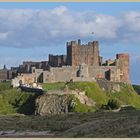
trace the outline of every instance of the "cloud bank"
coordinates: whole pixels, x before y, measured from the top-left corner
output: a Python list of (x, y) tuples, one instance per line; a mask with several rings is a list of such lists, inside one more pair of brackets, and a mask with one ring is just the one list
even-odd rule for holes
[[(61, 6), (51, 10), (43, 10), (21, 9), (9, 9), (11, 10), (1, 9), (0, 12), (0, 46), (17, 47), (25, 48), (39, 46), (46, 46), (56, 45), (58, 43), (66, 42), (68, 40), (80, 38), (85, 40), (97, 38), (98, 40), (102, 40), (105, 42), (112, 42), (116, 41), (117, 42), (136, 43), (140, 43), (140, 11), (131, 11), (125, 12), (115, 16), (113, 15), (100, 14), (93, 11), (74, 12), (68, 9), (64, 6)], [(94, 34), (92, 35), (92, 31)]]

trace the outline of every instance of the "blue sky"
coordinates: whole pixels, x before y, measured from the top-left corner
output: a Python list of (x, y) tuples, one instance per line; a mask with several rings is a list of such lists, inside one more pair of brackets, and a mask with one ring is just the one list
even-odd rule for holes
[(114, 2), (116, 3), (108, 2), (47, 2), (49, 3), (45, 2), (12, 2), (6, 3), (8, 2), (3, 2), (0, 4), (0, 8), (7, 9), (12, 9), (19, 8), (24, 9), (22, 8), (27, 9), (29, 8), (34, 9), (50, 9), (54, 8), (58, 6), (62, 6), (63, 5), (72, 10), (78, 11), (89, 10), (90, 10), (90, 8), (94, 9), (95, 11), (109, 14), (113, 14), (117, 12), (117, 13), (122, 11), (133, 10), (139, 10), (140, 3), (138, 2)]
[[(126, 52), (130, 54), (131, 61), (131, 81), (136, 84), (140, 84), (140, 71), (139, 73), (140, 65), (140, 3), (133, 2), (129, 3), (124, 2), (120, 3), (108, 3), (110, 2), (102, 3), (93, 2), (67, 3), (62, 2), (56, 3), (39, 3), (20, 3), (13, 2), (11, 3), (0, 3), (0, 49), (1, 47), (0, 56), (0, 67), (2, 68), (5, 63), (8, 67), (17, 66), (25, 60), (30, 60), (34, 61), (47, 60), (49, 53), (54, 54), (66, 54), (66, 41), (75, 40), (81, 38), (84, 44), (85, 43), (92, 40), (98, 40), (100, 44), (100, 52), (102, 56), (106, 59), (110, 58), (115, 59), (116, 53), (121, 53)], [(93, 36), (91, 33), (93, 30), (95, 33)]]

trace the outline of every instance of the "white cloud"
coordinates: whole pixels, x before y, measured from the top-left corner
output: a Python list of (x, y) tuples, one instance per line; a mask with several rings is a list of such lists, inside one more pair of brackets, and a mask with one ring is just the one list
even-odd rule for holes
[(5, 40), (8, 36), (8, 32), (2, 33), (1, 31), (0, 36), (0, 40)]
[(61, 7), (56, 7), (56, 8), (52, 10), (52, 13), (57, 15), (61, 15), (68, 10), (67, 9), (65, 6), (59, 6)]
[(140, 77), (139, 79), (140, 75), (140, 71), (139, 73), (140, 65), (140, 55), (135, 55), (137, 56), (133, 56), (132, 59), (131, 67), (131, 71), (129, 72), (131, 72), (130, 76), (131, 74), (132, 83), (139, 84), (140, 86)]
[(127, 30), (134, 32), (139, 32), (140, 30), (140, 10), (139, 12), (137, 11), (130, 11), (128, 12), (123, 14), (122, 16), (125, 27), (126, 25)]
[[(2, 46), (21, 47), (45, 46), (54, 45), (58, 43), (66, 42), (68, 40), (74, 39), (81, 38), (85, 40), (95, 38), (102, 40), (110, 42), (114, 41), (119, 42), (123, 41), (128, 43), (131, 42), (140, 43), (140, 11), (132, 11), (126, 12), (116, 16), (96, 13), (94, 11), (90, 11), (76, 12), (70, 10), (63, 6), (55, 8), (51, 10), (43, 10), (21, 9), (14, 9), (8, 10), (0, 9), (0, 43)], [(94, 31), (94, 35), (90, 34)]]

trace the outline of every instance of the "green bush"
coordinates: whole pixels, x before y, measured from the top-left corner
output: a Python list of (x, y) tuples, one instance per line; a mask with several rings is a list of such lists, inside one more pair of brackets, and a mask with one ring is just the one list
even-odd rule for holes
[(115, 99), (109, 99), (108, 104), (107, 102), (107, 107), (110, 109), (118, 109), (120, 107), (120, 103)]
[(11, 89), (0, 91), (0, 114), (7, 114), (20, 113), (29, 115), (34, 113), (35, 107), (35, 103), (36, 95), (33, 93), (23, 92), (18, 89), (14, 88), (15, 89)]
[(140, 85), (133, 85), (134, 90), (140, 95)]

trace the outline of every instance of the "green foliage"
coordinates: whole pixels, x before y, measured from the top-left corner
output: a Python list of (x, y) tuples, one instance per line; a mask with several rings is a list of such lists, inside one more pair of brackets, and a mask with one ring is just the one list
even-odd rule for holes
[[(69, 89), (74, 90), (85, 91), (85, 94), (95, 102), (96, 102), (96, 107), (91, 107), (81, 103), (80, 102), (74, 95), (71, 95), (70, 99), (70, 103), (72, 100), (71, 106), (69, 106), (69, 110), (76, 112), (92, 112), (104, 105), (113, 106), (110, 104), (117, 104), (119, 102), (120, 105), (131, 105), (137, 108), (140, 108), (140, 96), (136, 93), (131, 85), (123, 84), (121, 84), (121, 90), (122, 91), (113, 93), (111, 92), (106, 92), (101, 89), (96, 82), (71, 82), (67, 84), (67, 85)], [(29, 114), (33, 114), (35, 110), (35, 100), (37, 97), (37, 95), (32, 93), (22, 92), (18, 89), (14, 88), (14, 89), (10, 87), (10, 83), (6, 82), (7, 83), (0, 83), (0, 114), (7, 114), (18, 113)], [(60, 82), (58, 83), (48, 83), (42, 84), (45, 91), (46, 90), (60, 90), (65, 88), (65, 83)], [(114, 103), (115, 100), (117, 100), (117, 103)]]
[(12, 89), (11, 89), (0, 91), (0, 114), (8, 114), (17, 113), (32, 114), (34, 110), (35, 106), (34, 101), (35, 103), (34, 99), (35, 101), (35, 95), (30, 93), (24, 92), (22, 92), (18, 89), (14, 89), (16, 88)]
[(63, 82), (59, 82), (55, 83), (43, 83), (42, 86), (45, 91), (52, 90), (60, 90), (64, 88), (65, 87), (65, 83)]
[(79, 99), (77, 98), (73, 95), (71, 95), (70, 103), (71, 101), (71, 103), (69, 107), (69, 111), (72, 112), (95, 112), (96, 109), (93, 107), (88, 106), (84, 104), (80, 103)]
[(11, 106), (13, 105), (11, 105), (2, 98), (4, 97), (0, 95), (0, 114), (7, 114), (16, 113), (16, 110)]
[(139, 94), (140, 94), (140, 85), (133, 85), (134, 90)]
[(7, 89), (11, 89), (11, 87), (10, 82), (4, 82), (0, 83), (0, 91), (7, 90)]
[(120, 107), (120, 103), (115, 99), (109, 99), (108, 104), (107, 102), (107, 107), (110, 109), (118, 109)]
[(107, 105), (107, 104), (110, 98), (111, 99), (116, 100), (118, 101), (120, 105), (131, 105), (137, 108), (140, 108), (140, 96), (137, 94), (136, 93), (132, 86), (128, 84), (120, 84), (121, 88), (121, 91), (119, 92), (106, 92), (101, 89), (96, 82), (72, 82), (74, 83), (69, 83), (68, 85), (69, 89), (75, 90), (76, 89), (83, 91), (85, 91), (87, 96), (92, 99), (92, 100), (96, 102), (96, 107), (99, 108), (103, 105)]
[(105, 92), (101, 90), (101, 89), (96, 82), (75, 82), (68, 84), (68, 87), (73, 90), (76, 89), (78, 89), (82, 91), (85, 91), (87, 96), (93, 100), (98, 104), (100, 105), (105, 104), (107, 103), (108, 99), (108, 98)]
[(131, 85), (127, 84), (121, 84), (121, 90), (120, 92), (110, 93), (107, 94), (109, 98), (113, 99), (117, 99), (121, 104), (121, 105), (125, 104), (123, 105), (131, 105), (137, 108), (140, 108), (140, 96), (136, 93)]

